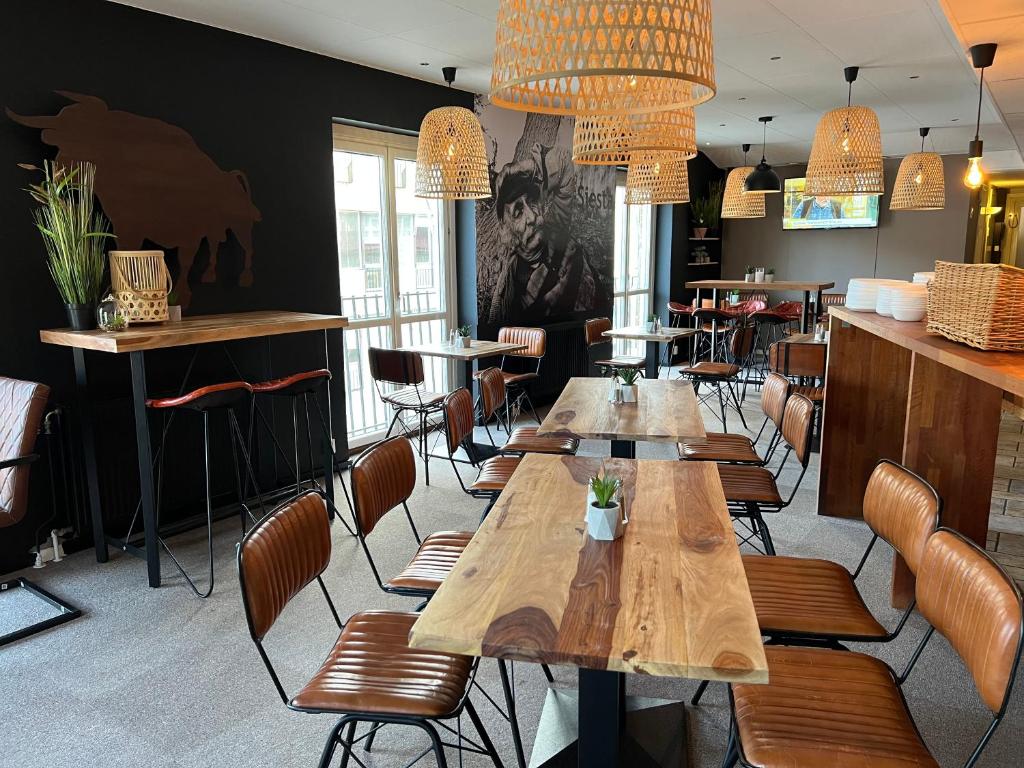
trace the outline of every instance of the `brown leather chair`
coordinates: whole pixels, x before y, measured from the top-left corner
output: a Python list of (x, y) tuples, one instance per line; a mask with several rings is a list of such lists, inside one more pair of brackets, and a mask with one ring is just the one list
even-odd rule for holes
[[(416, 480), (416, 465), (411, 443), (403, 436), (396, 436), (378, 443), (362, 452), (353, 465), (351, 471), (356, 527), (356, 532), (376, 580), (383, 591), (401, 595), (428, 598), (436, 591), (472, 538), (473, 532), (447, 531), (434, 533), (421, 540), (408, 506), (408, 500), (414, 491)], [(384, 583), (366, 541), (385, 515), (399, 506), (403, 509), (419, 548), (412, 559), (399, 574)]]
[[(468, 697), (478, 662), (472, 657), (410, 648), (407, 636), (420, 614), (385, 610), (359, 612), (342, 624), (322, 578), (331, 558), (331, 537), (326, 505), (320, 495), (311, 491), (276, 508), (249, 531), (238, 549), (237, 562), (246, 621), (252, 638), (282, 700), (292, 710), (305, 713), (341, 715), (325, 745), (319, 766), (328, 768), (339, 745), (343, 751), (343, 765), (349, 762), (355, 744), (369, 737), (383, 724), (412, 725), (428, 734), (438, 766), (447, 766), (443, 742), (432, 722), (457, 718), (464, 709), (479, 733), (482, 750), (500, 768), (501, 761)], [(317, 581), (341, 633), (317, 673), (293, 696), (289, 698), (262, 643), (288, 603), (311, 582)], [(370, 731), (356, 738), (356, 727), (361, 722), (370, 724)]]
[(732, 720), (725, 768), (738, 763), (759, 768), (842, 768), (916, 766), (938, 768), (908, 708), (901, 690), (935, 631), (944, 636), (966, 666), (983, 704), (993, 716), (990, 724), (963, 766), (973, 767), (1004, 717), (1020, 659), (1024, 631), (1021, 593), (1014, 582), (985, 552), (956, 532), (941, 528), (927, 540), (920, 557), (916, 587), (917, 607), (930, 626), (901, 675), (870, 655), (826, 648), (766, 646), (770, 682), (765, 685), (733, 684), (730, 693)]
[(500, 327), (497, 340), (499, 343), (522, 344), (527, 345), (523, 350), (506, 353), (502, 356), (500, 366), (510, 398), (510, 413), (514, 414), (510, 424), (515, 422), (524, 405), (528, 406), (538, 425), (540, 420), (528, 392), (528, 385), (539, 378), (539, 373), (542, 361), (546, 353), (546, 331), (541, 327)]
[[(751, 464), (765, 467), (771, 459), (780, 440), (785, 405), (790, 391), (790, 382), (781, 375), (770, 373), (761, 390), (761, 405), (765, 418), (757, 435), (753, 440), (744, 435), (729, 433), (708, 433), (702, 438), (691, 438), (677, 444), (680, 459), (691, 461), (711, 461), (733, 464)], [(757, 452), (756, 446), (769, 422), (775, 426), (763, 460)]]
[(414, 437), (414, 431), (401, 420), (402, 414), (408, 412), (415, 414), (417, 421), (415, 433), (419, 453), (424, 463), (426, 484), (429, 485), (429, 458), (428, 433), (437, 426), (436, 417), (439, 413), (445, 394), (428, 391), (424, 387), (425, 375), (422, 357), (417, 352), (370, 347), (368, 353), (370, 372), (381, 401), (393, 409), (394, 414), (383, 439), (388, 439), (397, 423), (407, 437)]
[[(487, 499), (489, 502), (483, 513), (484, 518), (518, 466), (521, 457), (505, 456), (496, 456), (482, 460), (477, 455), (472, 442), (474, 413), (472, 397), (467, 389), (461, 388), (449, 394), (443, 402), (444, 427), (448, 456), (462, 490), (473, 497)], [(459, 463), (468, 464), (478, 469), (477, 478), (467, 486), (458, 469)], [(457, 459), (456, 455), (461, 448), (466, 455), (467, 459)]]
[[(727, 407), (734, 407), (739, 415), (745, 429), (747, 425), (734, 384), (738, 383), (739, 375), (749, 361), (755, 343), (755, 328), (750, 325), (737, 325), (730, 332), (728, 349), (731, 362), (702, 361), (680, 369), (680, 376), (691, 380), (699, 400), (705, 404), (713, 395), (717, 395), (723, 429), (727, 433)], [(713, 388), (708, 394), (701, 396), (700, 387), (704, 383)]]
[[(881, 460), (868, 480), (863, 502), (863, 517), (873, 535), (852, 575), (844, 566), (829, 560), (780, 556), (742, 555), (743, 562), (761, 632), (770, 644), (823, 646), (841, 649), (846, 642), (888, 643), (899, 635), (916, 606), (912, 601), (893, 630), (886, 629), (872, 614), (861, 597), (856, 583), (879, 537), (906, 561), (912, 574), (917, 575), (926, 542), (939, 526), (942, 502), (935, 489), (921, 477), (891, 460)], [(697, 705), (707, 682), (701, 684), (690, 703)]]
[[(526, 453), (563, 454), (569, 455), (575, 454), (580, 442), (573, 438), (537, 436), (538, 427), (522, 426), (511, 430), (507, 441), (497, 449), (503, 455), (522, 455)], [(496, 417), (501, 424), (501, 411), (508, 409), (506, 388), (500, 369), (492, 367), (481, 372), (478, 377), (481, 395), (480, 400), (484, 426), (492, 446), (495, 445), (488, 426), (491, 419)], [(507, 422), (505, 431), (509, 432)]]
[[(27, 512), (30, 468), (38, 458), (34, 451), (46, 408), (50, 388), (42, 384), (0, 377), (0, 529), (14, 526), (23, 520)], [(57, 615), (7, 633), (0, 636), (0, 646), (19, 640), (72, 620), (81, 615), (81, 611), (23, 576), (0, 582), (0, 593), (20, 587), (58, 611)]]
[[(764, 467), (734, 464), (719, 464), (719, 472), (731, 516), (745, 528), (744, 532), (737, 532), (742, 543), (751, 543), (758, 538), (764, 546), (764, 554), (775, 555), (775, 549), (767, 526), (763, 518), (764, 512), (778, 512), (790, 505), (805, 475), (809, 463), (814, 410), (813, 402), (800, 395), (790, 395), (786, 403), (781, 431), (782, 439), (787, 444), (787, 451), (782, 461), (774, 474)], [(800, 474), (788, 498), (783, 499), (777, 486), (776, 481), (786, 462), (791, 451), (795, 455), (801, 466)]]
[(584, 336), (588, 360), (592, 370), (597, 369), (603, 377), (623, 369), (633, 369), (643, 372), (646, 362), (645, 357), (635, 356), (620, 356), (612, 354), (612, 340), (604, 335), (605, 331), (611, 330), (612, 324), (609, 318), (600, 317), (586, 320), (584, 324)]

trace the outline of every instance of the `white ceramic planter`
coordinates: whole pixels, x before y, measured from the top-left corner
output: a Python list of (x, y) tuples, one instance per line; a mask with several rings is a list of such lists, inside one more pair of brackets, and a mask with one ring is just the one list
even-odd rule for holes
[(770, 283), (774, 281), (774, 274), (766, 273), (764, 275), (764, 282), (766, 282)]
[(637, 403), (638, 389), (637, 384), (629, 385), (624, 384), (620, 386), (621, 400), (624, 403)]
[(168, 313), (168, 322), (180, 322), (182, 318), (182, 307), (179, 305), (169, 305), (167, 309)]
[(752, 273), (745, 273), (744, 278), (745, 282), (753, 282), (754, 280), (754, 274)]
[(467, 336), (460, 336), (459, 338), (460, 346), (463, 348), (470, 348), (472, 339)]

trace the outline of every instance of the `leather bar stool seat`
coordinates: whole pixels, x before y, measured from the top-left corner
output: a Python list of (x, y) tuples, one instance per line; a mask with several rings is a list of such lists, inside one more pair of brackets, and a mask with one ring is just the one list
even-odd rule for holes
[(782, 504), (783, 501), (772, 473), (764, 468), (740, 465), (722, 465), (718, 467), (726, 499), (730, 502), (751, 502), (775, 505)]
[(701, 361), (693, 365), (680, 369), (680, 375), (696, 376), (719, 377), (732, 377), (737, 375), (741, 372), (741, 367), (735, 364), (720, 362)]
[(506, 385), (518, 384), (539, 379), (539, 375), (536, 371), (518, 372), (501, 371), (503, 378)]
[(289, 702), (289, 707), (294, 710), (313, 713), (337, 711), (387, 714), (400, 713), (404, 716), (432, 718), (447, 716), (458, 710), (470, 678), (473, 657), (410, 648), (408, 642), (409, 632), (420, 614), (389, 611), (368, 611), (355, 614), (348, 620), (329, 655), (317, 672)]
[(495, 456), (482, 463), (478, 478), (467, 488), (471, 492), (499, 492), (503, 490), (521, 461), (520, 457), (502, 456)]
[(870, 612), (857, 589), (852, 574), (840, 564), (826, 560), (779, 556), (770, 557), (744, 554), (742, 558), (761, 632), (770, 636), (783, 635), (789, 637), (795, 635), (819, 636), (823, 634), (836, 639), (885, 640), (889, 634)]
[(331, 380), (331, 372), (326, 369), (318, 369), (309, 371), (301, 372), (288, 376), (251, 384), (253, 393), (292, 397), (314, 392), (327, 380)]
[(501, 447), (502, 452), (514, 453), (575, 454), (580, 442), (574, 438), (551, 436), (537, 436), (538, 427), (525, 426), (514, 428), (506, 443)]
[(762, 460), (755, 450), (752, 441), (747, 436), (731, 433), (707, 433), (705, 437), (689, 439), (677, 444), (680, 459), (695, 461), (713, 461), (727, 463), (752, 464), (760, 464)]
[(911, 719), (892, 671), (882, 661), (860, 653), (801, 647), (766, 646), (765, 651), (768, 662), (770, 682), (766, 685), (745, 684), (732, 686), (736, 724), (747, 764), (775, 768), (909, 768), (938, 768)]
[(240, 381), (235, 381), (205, 386), (179, 396), (147, 399), (146, 406), (155, 409), (185, 408), (197, 411), (202, 411), (232, 406), (248, 398), (254, 389), (250, 384)]
[(387, 582), (387, 586), (402, 589), (436, 591), (454, 566), (460, 556), (473, 537), (473, 532), (457, 531), (444, 531), (428, 535), (422, 542), (413, 558), (400, 573)]
[(794, 385), (791, 389), (791, 393), (800, 394), (806, 397), (815, 403), (820, 403), (824, 401), (824, 386), (800, 386)]

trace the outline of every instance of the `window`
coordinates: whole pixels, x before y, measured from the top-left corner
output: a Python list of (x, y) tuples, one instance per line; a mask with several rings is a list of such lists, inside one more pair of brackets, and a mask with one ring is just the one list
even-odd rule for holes
[[(393, 414), (381, 404), (368, 369), (369, 347), (394, 347), (442, 341), (454, 322), (453, 310), (448, 303), (453, 263), (446, 224), (448, 209), (444, 202), (415, 197), (412, 181), (415, 177), (415, 138), (337, 125), (334, 129), (335, 190), (338, 232), (341, 306), (350, 323), (345, 333), (346, 403), (350, 444), (357, 446), (381, 437)], [(448, 391), (451, 365), (440, 358), (424, 357), (425, 386), (432, 391)]]
[[(653, 258), (653, 206), (625, 206), (625, 178), (620, 174), (615, 196), (614, 279), (612, 326), (618, 327), (639, 325), (645, 322), (651, 314), (653, 301), (651, 277)], [(636, 355), (643, 356), (646, 352), (644, 342), (617, 339), (612, 346), (616, 354)]]

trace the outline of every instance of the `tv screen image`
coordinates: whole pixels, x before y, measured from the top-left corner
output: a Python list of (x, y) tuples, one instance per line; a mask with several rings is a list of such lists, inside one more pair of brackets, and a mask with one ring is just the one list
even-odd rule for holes
[(878, 225), (879, 197), (874, 195), (846, 195), (822, 197), (804, 196), (804, 178), (787, 178), (785, 182), (784, 195), (783, 230), (806, 229), (860, 228), (876, 227)]

